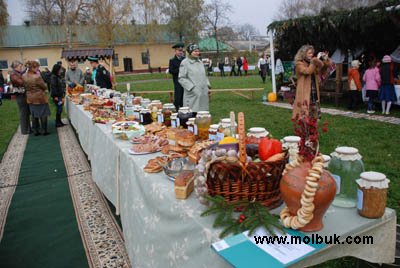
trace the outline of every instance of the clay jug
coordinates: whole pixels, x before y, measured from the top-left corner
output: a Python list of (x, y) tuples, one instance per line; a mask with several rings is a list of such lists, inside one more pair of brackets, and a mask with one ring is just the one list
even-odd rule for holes
[[(280, 185), (281, 196), (289, 209), (291, 215), (294, 216), (297, 214), (297, 210), (301, 207), (300, 199), (305, 187), (306, 177), (311, 166), (311, 162), (303, 162), (303, 163), (287, 172), (282, 178)], [(319, 184), (313, 202), (315, 206), (313, 219), (305, 226), (299, 229), (300, 231), (311, 232), (320, 231), (323, 227), (322, 219), (326, 211), (334, 199), (336, 192), (336, 184), (330, 173), (324, 170), (319, 181)]]

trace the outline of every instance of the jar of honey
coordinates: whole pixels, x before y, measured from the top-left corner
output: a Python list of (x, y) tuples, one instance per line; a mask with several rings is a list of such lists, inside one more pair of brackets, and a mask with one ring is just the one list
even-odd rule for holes
[(198, 136), (200, 140), (205, 140), (209, 139), (209, 129), (211, 125), (212, 121), (212, 119), (211, 114), (207, 111), (198, 111), (195, 120), (196, 127), (197, 125)]
[(208, 139), (211, 141), (216, 141), (217, 139), (218, 127), (220, 126), (217, 124), (213, 124), (211, 125), (210, 126), (210, 127), (208, 131)]
[(364, 172), (360, 174), (360, 178), (356, 181), (358, 185), (357, 196), (357, 209), (359, 214), (364, 217), (369, 218), (379, 218), (384, 215), (387, 201), (387, 192), (389, 181), (384, 174), (377, 172), (370, 171), (368, 172)]
[(196, 136), (198, 135), (198, 131), (197, 126), (195, 123), (196, 118), (189, 118), (187, 122), (187, 129), (190, 131)]

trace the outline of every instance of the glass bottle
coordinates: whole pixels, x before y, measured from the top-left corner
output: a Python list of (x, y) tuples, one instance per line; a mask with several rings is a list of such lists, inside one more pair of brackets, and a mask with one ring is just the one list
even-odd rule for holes
[(195, 123), (197, 127), (198, 135), (199, 139), (201, 140), (205, 140), (209, 139), (209, 129), (211, 125), (212, 121), (212, 119), (211, 114), (207, 111), (199, 111), (196, 116)]
[(329, 163), (328, 168), (336, 182), (337, 189), (335, 198), (333, 202), (334, 206), (349, 208), (356, 207), (357, 197), (357, 186), (356, 181), (360, 176), (361, 173), (364, 172), (364, 165), (362, 160), (362, 156), (358, 153), (358, 149), (351, 147), (339, 147), (335, 149), (335, 152), (331, 153), (331, 159)]

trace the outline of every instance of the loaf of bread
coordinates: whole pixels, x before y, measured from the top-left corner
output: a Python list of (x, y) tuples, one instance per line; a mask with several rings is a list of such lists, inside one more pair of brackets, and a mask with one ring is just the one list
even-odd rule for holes
[(188, 147), (190, 147), (194, 145), (196, 140), (196, 138), (194, 134), (190, 131), (185, 129), (183, 129), (175, 133), (176, 141), (176, 143), (181, 146)]

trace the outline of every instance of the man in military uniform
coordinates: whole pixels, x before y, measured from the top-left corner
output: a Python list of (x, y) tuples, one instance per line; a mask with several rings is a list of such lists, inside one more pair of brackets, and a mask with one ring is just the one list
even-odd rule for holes
[(172, 74), (173, 78), (174, 86), (174, 104), (178, 112), (179, 107), (183, 107), (183, 93), (184, 91), (182, 86), (178, 83), (179, 68), (182, 61), (185, 57), (184, 54), (184, 44), (182, 43), (177, 43), (171, 48), (175, 49), (175, 56), (169, 60), (169, 73)]
[(100, 64), (99, 65), (99, 61), (97, 57), (88, 57), (88, 59), (93, 69), (92, 74), (92, 79), (95, 85), (100, 86), (98, 87), (103, 88), (112, 89), (112, 84), (110, 74), (106, 69), (105, 67)]

